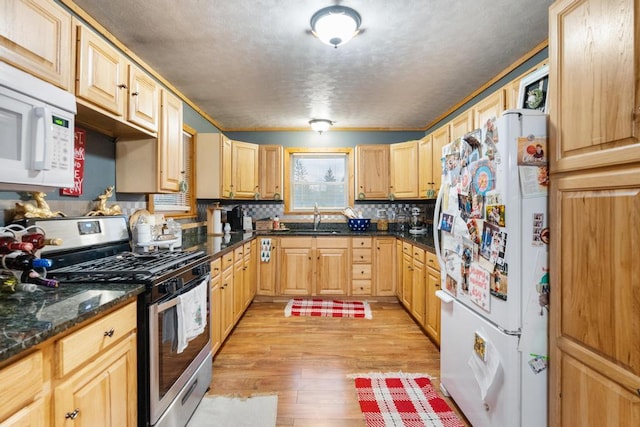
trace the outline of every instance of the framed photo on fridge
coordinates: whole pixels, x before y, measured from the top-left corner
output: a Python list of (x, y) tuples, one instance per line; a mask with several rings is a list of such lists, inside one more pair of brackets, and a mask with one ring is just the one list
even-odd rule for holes
[(548, 112), (548, 82), (549, 66), (545, 64), (544, 66), (522, 78), (520, 82), (518, 96), (518, 108), (525, 109), (535, 109), (544, 112)]

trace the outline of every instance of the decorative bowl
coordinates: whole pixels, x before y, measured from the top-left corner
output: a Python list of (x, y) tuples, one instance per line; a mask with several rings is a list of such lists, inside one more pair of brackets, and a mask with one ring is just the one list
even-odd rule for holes
[(348, 219), (348, 225), (351, 230), (355, 232), (363, 232), (367, 230), (369, 228), (371, 220), (369, 219), (358, 218), (354, 219)]

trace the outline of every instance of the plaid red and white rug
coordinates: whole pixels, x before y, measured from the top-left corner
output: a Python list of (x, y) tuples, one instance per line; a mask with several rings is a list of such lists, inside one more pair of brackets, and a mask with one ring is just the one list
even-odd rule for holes
[(424, 374), (412, 374), (394, 373), (392, 374), (375, 374), (353, 375), (361, 409), (365, 418), (367, 427), (403, 426), (412, 427), (465, 427), (462, 422), (444, 400), (435, 391), (428, 376)]
[(285, 308), (285, 317), (294, 316), (342, 317), (363, 318), (372, 319), (371, 308), (367, 302), (359, 301), (348, 301), (334, 300), (312, 299), (295, 298), (290, 300)]

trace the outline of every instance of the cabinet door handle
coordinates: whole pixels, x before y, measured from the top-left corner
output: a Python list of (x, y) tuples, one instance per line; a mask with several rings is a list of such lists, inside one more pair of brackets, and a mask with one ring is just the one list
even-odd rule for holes
[(119, 83), (118, 88), (123, 89), (127, 89), (127, 85), (125, 84), (120, 84)]
[(135, 92), (131, 93), (131, 96), (138, 96), (139, 94), (139, 92)]
[(65, 418), (68, 419), (74, 420), (77, 416), (79, 414), (80, 410), (81, 409), (77, 408), (72, 412), (68, 412), (65, 414)]
[(104, 334), (105, 337), (112, 337), (114, 335), (115, 331), (112, 327), (109, 331), (105, 331)]

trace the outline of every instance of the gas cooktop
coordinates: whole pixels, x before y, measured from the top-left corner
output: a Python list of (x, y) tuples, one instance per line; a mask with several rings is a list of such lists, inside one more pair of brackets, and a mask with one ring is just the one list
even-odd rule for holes
[(160, 251), (158, 252), (139, 254), (131, 252), (125, 252), (110, 256), (87, 261), (59, 268), (49, 272), (49, 276), (65, 282), (127, 282), (153, 284), (162, 281), (166, 277), (175, 275), (177, 272), (192, 268), (203, 263), (208, 256), (202, 251), (170, 252)]

